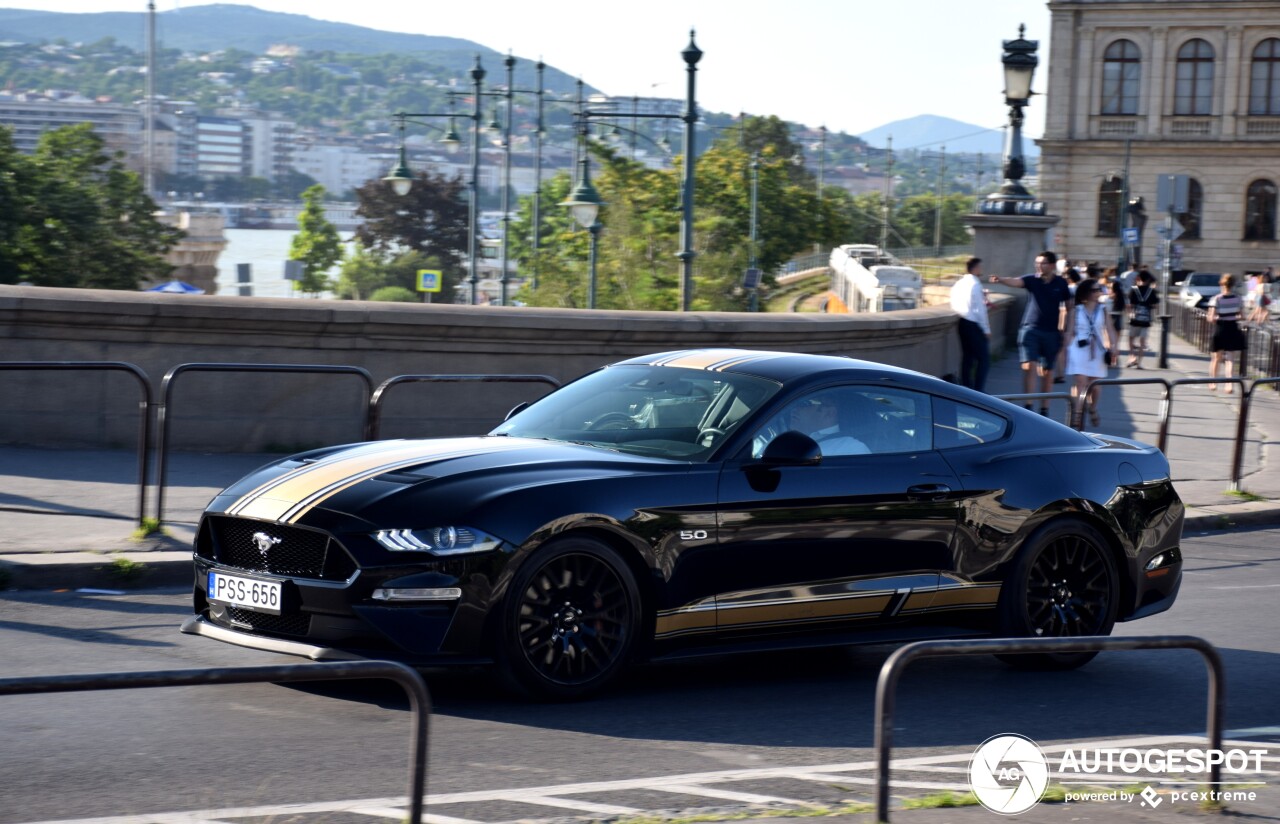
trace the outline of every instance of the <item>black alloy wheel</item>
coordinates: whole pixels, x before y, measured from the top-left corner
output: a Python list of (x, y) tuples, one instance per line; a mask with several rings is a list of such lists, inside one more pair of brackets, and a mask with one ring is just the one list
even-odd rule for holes
[[(1059, 520), (1042, 527), (1022, 550), (1002, 590), (1000, 608), (1000, 634), (1014, 637), (1069, 637), (1110, 635), (1118, 612), (1119, 580), (1114, 559), (1104, 539), (1092, 526), (1076, 520)], [(1021, 668), (1068, 669), (1079, 667), (1093, 658), (1097, 652), (1072, 653), (999, 655), (1000, 659)]]
[(578, 698), (601, 688), (621, 672), (629, 661), (640, 625), (641, 603), (634, 575), (616, 551), (595, 539), (570, 537), (553, 543), (527, 560), (513, 579), (504, 604), (499, 662), (507, 681), (526, 693), (545, 698)]

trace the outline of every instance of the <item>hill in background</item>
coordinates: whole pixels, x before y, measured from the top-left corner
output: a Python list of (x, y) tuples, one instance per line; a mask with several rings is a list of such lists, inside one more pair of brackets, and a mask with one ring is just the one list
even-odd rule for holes
[[(286, 43), (312, 52), (327, 51), (364, 54), (401, 53), (419, 56), (462, 78), (471, 67), (476, 54), (480, 54), (492, 84), (503, 70), (501, 62), (505, 55), (467, 39), (380, 31), (354, 25), (313, 19), (304, 15), (266, 11), (243, 5), (213, 4), (160, 12), (156, 16), (158, 46), (196, 52), (210, 52), (233, 47), (256, 54), (264, 54), (271, 45)], [(0, 9), (0, 40), (34, 43), (62, 41), (92, 43), (108, 38), (137, 51), (145, 52), (146, 12), (61, 13), (18, 9)], [(572, 92), (576, 79), (548, 65), (545, 76), (547, 89), (560, 92)], [(521, 59), (516, 67), (516, 84), (534, 84), (534, 60)]]
[[(944, 144), (948, 153), (980, 153), (999, 156), (1003, 153), (1004, 133), (1003, 129), (991, 129), (945, 117), (933, 115), (922, 115), (895, 121), (858, 135), (874, 148), (885, 148), (887, 137), (892, 136), (894, 152), (910, 149), (938, 151)], [(1024, 134), (1023, 151), (1027, 157), (1039, 156), (1039, 147)]]

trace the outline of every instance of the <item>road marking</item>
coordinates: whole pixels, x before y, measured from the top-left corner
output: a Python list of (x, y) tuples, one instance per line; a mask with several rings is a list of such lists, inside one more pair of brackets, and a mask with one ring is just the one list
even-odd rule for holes
[[(451, 804), (504, 801), (559, 808), (601, 815), (638, 815), (645, 810), (569, 798), (563, 796), (644, 790), (652, 790), (755, 804), (806, 804), (800, 801), (706, 785), (715, 785), (788, 778), (828, 784), (875, 785), (875, 759), (834, 764), (740, 769), (569, 784), (427, 795), (424, 803), (432, 809)], [(378, 818), (403, 819), (408, 803), (405, 797), (308, 803), (35, 822), (31, 824), (222, 824), (228, 819), (282, 817), (321, 813), (348, 812)], [(1205, 735), (1151, 736), (1054, 744), (1040, 748), (1047, 755), (1078, 749), (1163, 747), (1174, 744), (1205, 746)], [(968, 749), (949, 753), (894, 759), (890, 768), (896, 772), (961, 773), (973, 754)], [(1223, 748), (1280, 748), (1276, 742), (1248, 740), (1249, 735), (1280, 735), (1280, 727), (1270, 726), (1228, 731)], [(967, 791), (969, 784), (891, 779), (891, 789), (910, 789)], [(430, 813), (423, 817), (426, 824), (486, 824), (478, 821)], [(1268, 755), (1262, 758), (1269, 763), (1280, 761), (1280, 757)], [(1130, 776), (1117, 783), (1132, 783), (1137, 778)], [(1091, 777), (1090, 783), (1104, 784), (1103, 779)], [(1274, 775), (1270, 770), (1252, 774)], [(1152, 782), (1171, 783), (1161, 777)]]
[(527, 804), (540, 805), (575, 810), (606, 815), (639, 815), (645, 811), (639, 809), (623, 806), (596, 803), (574, 799), (569, 799), (532, 794), (514, 799)]
[(799, 800), (727, 790), (704, 787), (680, 783), (649, 788), (664, 792), (735, 801), (752, 804), (780, 804), (805, 805), (809, 803)]

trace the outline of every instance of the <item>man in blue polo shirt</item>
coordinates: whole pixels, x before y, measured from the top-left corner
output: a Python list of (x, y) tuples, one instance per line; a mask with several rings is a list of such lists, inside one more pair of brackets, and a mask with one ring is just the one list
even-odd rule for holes
[[(1036, 371), (1040, 379), (1040, 392), (1047, 393), (1052, 391), (1054, 365), (1062, 344), (1062, 329), (1072, 296), (1067, 281), (1056, 273), (1056, 255), (1051, 251), (1043, 251), (1035, 260), (1038, 273), (1017, 277), (992, 277), (990, 282), (1028, 289), (1029, 296), (1019, 332), (1019, 353), (1024, 376), (1024, 392), (1028, 394), (1036, 392), (1035, 383)], [(1041, 400), (1040, 414), (1048, 415), (1048, 400)]]

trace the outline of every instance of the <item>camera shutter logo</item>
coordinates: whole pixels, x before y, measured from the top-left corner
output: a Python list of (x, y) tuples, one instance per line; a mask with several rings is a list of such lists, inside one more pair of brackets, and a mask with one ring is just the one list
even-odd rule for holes
[(981, 744), (975, 752), (969, 768), (970, 785), (975, 796), (984, 807), (993, 812), (1004, 815), (1017, 815), (1030, 809), (1038, 803), (1048, 785), (1049, 769), (1047, 760), (1035, 742), (1023, 736), (1015, 734), (1003, 734), (991, 737)]

